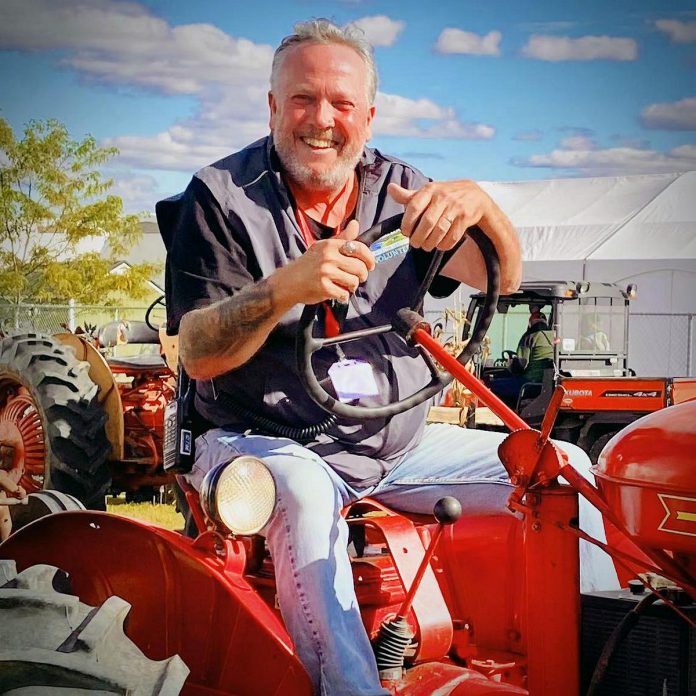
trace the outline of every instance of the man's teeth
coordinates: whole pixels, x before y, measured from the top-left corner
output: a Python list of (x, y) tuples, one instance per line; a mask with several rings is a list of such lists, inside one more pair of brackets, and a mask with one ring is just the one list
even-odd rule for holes
[(303, 140), (305, 143), (313, 147), (320, 148), (329, 148), (333, 146), (333, 140), (326, 140), (304, 137)]

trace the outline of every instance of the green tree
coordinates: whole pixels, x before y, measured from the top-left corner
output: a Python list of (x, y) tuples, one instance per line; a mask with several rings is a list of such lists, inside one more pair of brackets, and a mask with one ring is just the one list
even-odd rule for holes
[[(81, 141), (73, 141), (64, 125), (55, 120), (33, 121), (26, 126), (22, 140), (17, 140), (7, 120), (0, 119), (0, 297), (15, 305), (25, 302), (64, 302), (71, 298), (83, 303), (108, 304), (125, 295), (139, 300), (148, 294), (147, 280), (159, 269), (157, 264), (137, 264), (120, 274), (109, 274), (110, 270), (137, 242), (141, 234), (138, 215), (124, 215), (121, 198), (108, 193), (113, 181), (103, 177), (98, 169), (117, 153), (116, 148), (101, 148), (90, 135)], [(108, 242), (109, 258), (104, 258), (97, 252), (80, 252), (80, 242), (91, 237), (99, 237)]]

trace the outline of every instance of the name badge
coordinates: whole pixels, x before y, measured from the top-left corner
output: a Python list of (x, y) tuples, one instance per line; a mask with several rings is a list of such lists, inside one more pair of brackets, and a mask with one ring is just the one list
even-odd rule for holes
[(356, 400), (365, 397), (378, 395), (379, 391), (371, 366), (363, 361), (351, 359), (344, 359), (335, 363), (329, 368), (328, 373), (339, 400), (344, 403)]
[(372, 244), (370, 248), (375, 256), (376, 263), (380, 263), (405, 254), (409, 248), (409, 240), (402, 234), (400, 230), (397, 230), (379, 239)]

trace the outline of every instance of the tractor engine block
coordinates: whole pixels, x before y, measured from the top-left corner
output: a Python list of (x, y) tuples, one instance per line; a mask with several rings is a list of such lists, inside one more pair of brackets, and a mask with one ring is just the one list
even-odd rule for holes
[(170, 477), (162, 472), (162, 450), (164, 430), (164, 414), (166, 406), (175, 396), (175, 378), (164, 365), (160, 370), (134, 368), (122, 370), (112, 366), (118, 387), (122, 405), (124, 424), (124, 457), (114, 474), (114, 486), (129, 491), (133, 491), (144, 486), (159, 486), (169, 482)]

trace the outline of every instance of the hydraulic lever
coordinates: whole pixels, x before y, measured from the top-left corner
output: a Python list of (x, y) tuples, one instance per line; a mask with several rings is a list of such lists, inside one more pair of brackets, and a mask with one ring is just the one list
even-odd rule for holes
[(407, 620), (414, 598), (446, 525), (450, 525), (458, 520), (462, 512), (461, 505), (457, 499), (447, 495), (435, 504), (433, 513), (438, 524), (404, 600), (395, 617), (382, 623), (379, 633), (374, 643), (374, 648), (380, 679), (384, 681), (400, 680), (402, 676), (405, 652), (415, 635)]

